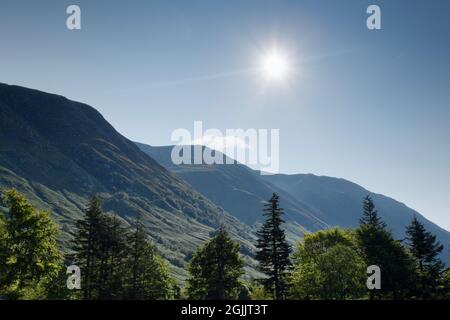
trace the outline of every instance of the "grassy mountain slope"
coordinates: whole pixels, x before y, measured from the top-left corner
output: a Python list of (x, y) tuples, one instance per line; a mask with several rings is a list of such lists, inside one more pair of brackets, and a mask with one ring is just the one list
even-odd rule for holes
[(172, 146), (155, 147), (143, 144), (136, 143), (142, 150), (179, 177), (187, 182), (213, 202), (247, 224), (253, 226), (263, 220), (262, 211), (263, 203), (269, 199), (273, 192), (279, 193), (281, 197), (281, 204), (285, 211), (285, 219), (290, 223), (285, 225), (289, 230), (290, 240), (295, 240), (306, 231), (313, 231), (325, 228), (329, 225), (322, 221), (321, 212), (310, 206), (293, 198), (290, 194), (266, 181), (258, 173), (242, 164), (192, 165), (174, 165), (170, 158)]
[(295, 175), (262, 175), (241, 164), (221, 165), (173, 165), (170, 156), (172, 147), (154, 147), (138, 143), (140, 148), (179, 177), (187, 181), (213, 202), (219, 205), (246, 223), (253, 224), (260, 216), (261, 201), (266, 199), (274, 191), (280, 193), (282, 204), (287, 213), (286, 217), (289, 223), (285, 226), (290, 232), (291, 240), (297, 236), (300, 230), (297, 226), (307, 226), (306, 229), (311, 230), (333, 226), (350, 227), (357, 227), (361, 212), (362, 199), (368, 194), (372, 195), (382, 218), (386, 221), (398, 239), (403, 239), (405, 226), (409, 223), (414, 215), (423, 222), (427, 229), (434, 233), (445, 246), (445, 250), (442, 254), (442, 259), (446, 262), (450, 243), (450, 233), (425, 218), (416, 211), (395, 200), (379, 194), (374, 194), (358, 185), (342, 179), (301, 174)]
[(182, 275), (186, 255), (190, 255), (220, 224), (224, 224), (243, 245), (243, 252), (252, 251), (253, 236), (250, 229), (165, 169), (120, 134), (92, 107), (69, 100), (63, 97), (15, 86), (0, 84), (0, 188), (18, 188), (36, 207), (52, 210), (56, 221), (61, 225), (63, 233), (62, 242), (67, 249), (74, 220), (81, 217), (82, 211), (91, 195), (97, 193), (103, 198), (105, 210), (117, 213), (127, 221), (140, 216), (149, 233), (164, 255), (173, 265), (178, 275)]

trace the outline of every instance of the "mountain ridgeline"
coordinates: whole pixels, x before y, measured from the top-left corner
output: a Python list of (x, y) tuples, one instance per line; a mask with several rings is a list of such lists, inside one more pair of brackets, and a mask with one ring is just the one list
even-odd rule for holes
[[(356, 226), (361, 213), (361, 202), (368, 191), (348, 181), (310, 175), (284, 175), (262, 176), (257, 172), (239, 163), (228, 165), (173, 165), (170, 158), (171, 147), (155, 147), (134, 143), (121, 135), (92, 107), (59, 96), (21, 87), (0, 84), (0, 189), (16, 188), (37, 208), (51, 210), (53, 219), (62, 228), (60, 243), (67, 252), (73, 239), (74, 222), (81, 218), (91, 196), (95, 194), (100, 197), (105, 211), (117, 213), (126, 224), (138, 218), (164, 258), (170, 262), (173, 271), (179, 280), (187, 278), (186, 263), (199, 245), (210, 239), (214, 231), (224, 225), (232, 238), (238, 241), (245, 257), (246, 273), (250, 277), (258, 275), (254, 258), (256, 231), (264, 220), (261, 212), (264, 202), (275, 193), (279, 194), (281, 206), (285, 209), (286, 231), (287, 238), (291, 244), (306, 233), (337, 226), (350, 227)], [(399, 202), (381, 195), (372, 194), (381, 216), (390, 225), (398, 239), (404, 238), (404, 227), (409, 224), (414, 215), (448, 248), (450, 241), (450, 234)]]
[[(376, 194), (352, 182), (342, 179), (305, 174), (285, 175), (286, 174), (263, 175), (239, 163), (230, 164), (200, 165), (174, 165), (170, 159), (172, 147), (168, 146), (158, 147), (137, 143), (140, 148), (169, 170), (190, 184), (213, 202), (220, 206), (241, 220), (251, 225), (259, 222), (263, 219), (258, 210), (261, 206), (261, 202), (270, 197), (272, 190), (280, 195), (281, 200), (286, 212), (286, 220), (290, 223), (286, 225), (288, 239), (296, 239), (304, 230), (311, 231), (337, 226), (347, 228), (352, 228), (358, 225), (361, 212), (362, 199), (369, 194), (373, 197), (381, 217), (388, 225), (398, 239), (405, 239), (405, 228), (415, 216), (427, 229), (431, 231), (447, 249), (450, 245), (450, 233), (428, 220), (419, 213), (400, 202), (380, 194)], [(443, 250), (441, 257), (443, 261), (447, 261), (447, 250)], [(295, 227), (301, 225), (304, 229)]]
[(162, 252), (163, 256), (171, 262), (176, 273), (183, 277), (185, 258), (195, 251), (196, 247), (209, 238), (211, 232), (221, 225), (226, 225), (234, 237), (240, 241), (244, 251), (249, 252), (253, 250), (253, 235), (248, 227), (219, 207), (161, 166), (132, 142), (121, 135), (92, 107), (72, 101), (60, 96), (15, 86), (0, 84), (0, 189), (15, 188), (22, 193), (37, 207), (52, 210), (56, 222), (62, 227), (62, 245), (67, 248), (67, 244), (70, 240), (74, 221), (82, 217), (82, 213), (92, 195), (97, 194), (102, 198), (104, 210), (120, 215), (127, 222), (139, 217), (147, 231)]

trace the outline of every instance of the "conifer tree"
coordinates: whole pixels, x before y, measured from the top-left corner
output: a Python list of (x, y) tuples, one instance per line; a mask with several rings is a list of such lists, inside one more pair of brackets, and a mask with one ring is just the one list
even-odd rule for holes
[(411, 294), (411, 288), (415, 280), (414, 262), (411, 255), (401, 242), (394, 239), (390, 231), (386, 230), (386, 224), (380, 220), (371, 196), (366, 196), (363, 202), (363, 215), (360, 221), (360, 225), (356, 230), (358, 242), (367, 265), (377, 265), (381, 270), (381, 290), (371, 290), (369, 294), (371, 299), (379, 298), (396, 299), (408, 298)]
[(103, 257), (101, 252), (102, 248), (103, 235), (105, 235), (104, 226), (105, 214), (102, 212), (100, 200), (96, 195), (91, 199), (83, 219), (76, 221), (77, 231), (74, 237), (74, 244), (73, 249), (74, 253), (73, 258), (74, 262), (82, 271), (81, 275), (82, 291), (83, 298), (89, 300), (99, 298), (100, 274), (99, 265), (101, 265), (100, 261)]
[(240, 276), (244, 273), (243, 268), (243, 261), (239, 254), (239, 245), (232, 240), (224, 228), (220, 228), (216, 236), (198, 249), (191, 260), (188, 268), (190, 275), (187, 282), (187, 294), (190, 299), (203, 299), (214, 300), (237, 299), (241, 290)]
[(167, 264), (161, 259), (153, 245), (149, 241), (143, 225), (139, 220), (134, 223), (134, 230), (129, 236), (130, 250), (128, 260), (129, 271), (128, 282), (128, 299), (141, 300), (171, 299), (174, 294), (175, 284), (174, 280), (170, 276)]
[(105, 233), (102, 237), (101, 241), (100, 262), (100, 275), (99, 298), (108, 300), (117, 299), (121, 299), (125, 296), (126, 279), (126, 275), (129, 271), (129, 267), (127, 264), (127, 260), (129, 249), (127, 233), (129, 232), (127, 226), (115, 215), (111, 216), (105, 216), (103, 220), (104, 225), (102, 229)]
[(267, 292), (271, 293), (275, 299), (280, 300), (286, 297), (288, 283), (286, 277), (287, 273), (291, 266), (291, 262), (289, 258), (291, 248), (285, 238), (285, 233), (281, 226), (284, 221), (282, 218), (283, 210), (279, 205), (279, 196), (274, 193), (268, 203), (264, 204), (264, 216), (266, 216), (266, 220), (257, 234), (258, 237), (256, 258), (259, 262), (259, 268), (267, 277), (262, 282)]
[(418, 281), (415, 296), (422, 299), (430, 299), (437, 297), (440, 285), (441, 285), (443, 272), (445, 267), (444, 263), (440, 260), (439, 255), (443, 251), (443, 246), (436, 240), (436, 236), (427, 231), (422, 223), (415, 217), (414, 217), (411, 223), (406, 230), (407, 238), (410, 250), (417, 263), (418, 273)]

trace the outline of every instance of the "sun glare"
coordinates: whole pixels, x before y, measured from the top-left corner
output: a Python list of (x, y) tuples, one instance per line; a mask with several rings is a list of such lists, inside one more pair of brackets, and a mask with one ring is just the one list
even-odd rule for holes
[(288, 57), (278, 49), (273, 49), (262, 56), (261, 63), (261, 71), (265, 79), (271, 81), (281, 81), (285, 79), (288, 75), (290, 70), (290, 66), (289, 64)]

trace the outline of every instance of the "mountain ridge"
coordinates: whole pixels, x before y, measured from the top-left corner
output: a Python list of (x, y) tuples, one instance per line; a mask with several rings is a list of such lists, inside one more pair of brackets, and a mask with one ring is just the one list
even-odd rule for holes
[[(415, 210), (392, 198), (370, 191), (355, 183), (342, 178), (327, 177), (310, 174), (277, 174), (261, 175), (260, 172), (246, 167), (247, 172), (237, 169), (245, 166), (236, 162), (232, 164), (209, 165), (210, 171), (206, 170), (204, 165), (173, 165), (170, 160), (170, 151), (173, 146), (165, 146), (153, 147), (145, 144), (137, 143), (140, 148), (152, 156), (155, 160), (181, 178), (187, 181), (212, 201), (218, 204), (239, 219), (242, 213), (234, 211), (233, 202), (225, 203), (228, 199), (219, 199), (221, 193), (211, 194), (214, 190), (209, 189), (208, 181), (219, 180), (221, 185), (228, 184), (223, 177), (227, 172), (236, 171), (235, 176), (247, 174), (252, 171), (253, 185), (267, 183), (276, 191), (282, 190), (280, 199), (283, 208), (287, 197), (290, 201), (298, 201), (320, 219), (326, 227), (337, 226), (347, 228), (357, 227), (360, 216), (363, 198), (367, 195), (371, 195), (380, 214), (398, 239), (405, 239), (405, 226), (411, 221), (414, 214), (431, 231), (437, 235), (439, 240), (444, 244), (446, 249), (441, 253), (441, 258), (447, 263), (448, 249), (450, 245), (450, 233), (425, 217)], [(242, 188), (248, 194), (252, 194), (255, 190)], [(294, 232), (291, 238), (300, 235)], [(198, 175), (203, 175), (203, 179), (198, 179)], [(289, 224), (289, 220), (285, 227), (289, 230)], [(221, 174), (214, 173), (221, 170)]]
[(0, 188), (15, 188), (22, 193), (36, 206), (42, 209), (52, 210), (54, 219), (61, 225), (62, 234), (61, 243), (68, 249), (74, 221), (80, 218), (90, 197), (95, 193), (102, 197), (105, 211), (114, 212), (129, 222), (140, 216), (148, 232), (166, 259), (170, 261), (179, 276), (185, 275), (186, 258), (202, 243), (208, 239), (215, 228), (225, 224), (234, 237), (241, 242), (244, 253), (249, 254), (253, 249), (254, 235), (248, 227), (200, 194), (160, 165), (112, 127), (98, 111), (88, 105), (69, 100), (61, 96), (22, 87), (0, 84)]

